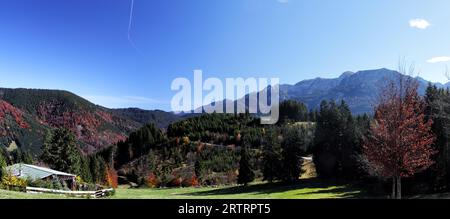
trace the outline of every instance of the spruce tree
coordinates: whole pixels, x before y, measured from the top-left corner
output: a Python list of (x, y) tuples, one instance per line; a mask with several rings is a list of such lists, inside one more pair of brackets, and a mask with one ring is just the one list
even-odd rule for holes
[(361, 155), (361, 145), (360, 140), (361, 136), (358, 137), (356, 131), (356, 124), (347, 104), (343, 101), (339, 104), (337, 104), (333, 101), (323, 101), (321, 104), (319, 113), (317, 119), (313, 151), (314, 161), (318, 175), (325, 178), (334, 177), (341, 177), (350, 178), (356, 175), (357, 167), (359, 163), (358, 159)]
[(200, 178), (201, 174), (201, 170), (202, 172), (201, 167), (200, 159), (201, 158), (197, 157), (194, 167), (195, 174), (197, 178)]
[(76, 140), (74, 134), (70, 130), (66, 129), (56, 129), (51, 135), (47, 136), (43, 145), (42, 150), (41, 160), (48, 164), (52, 168), (60, 171), (67, 172), (79, 175), (81, 172), (81, 153), (78, 148)]
[(243, 146), (241, 149), (240, 158), (239, 167), (238, 184), (243, 184), (244, 186), (248, 186), (246, 185), (254, 180), (255, 175), (251, 167), (250, 161), (250, 157), (248, 151), (247, 146)]
[(301, 156), (302, 150), (305, 146), (305, 132), (303, 128), (298, 129), (296, 128), (288, 128), (285, 134), (284, 139), (282, 146), (283, 150), (282, 153), (283, 157), (282, 166), (282, 178), (284, 181), (291, 182), (298, 180), (300, 176), (301, 172), (302, 159)]
[(85, 156), (82, 156), (81, 159), (81, 167), (80, 172), (81, 170), (80, 176), (83, 180), (83, 181), (92, 183), (93, 181), (91, 172), (89, 162), (89, 158)]
[(105, 178), (106, 164), (103, 158), (97, 155), (92, 155), (94, 156), (90, 156), (89, 161), (90, 168), (91, 172), (92, 180), (94, 183), (101, 183), (105, 182)]
[(263, 145), (263, 179), (272, 182), (276, 180), (280, 179), (280, 174), (282, 167), (281, 163), (282, 157), (282, 151), (280, 143), (278, 137), (278, 132), (275, 128), (271, 128), (265, 133)]

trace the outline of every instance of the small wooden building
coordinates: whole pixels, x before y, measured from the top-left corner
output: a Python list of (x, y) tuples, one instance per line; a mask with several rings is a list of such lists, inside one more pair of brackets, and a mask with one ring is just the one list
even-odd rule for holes
[(37, 180), (39, 179), (44, 180), (65, 182), (69, 188), (75, 188), (76, 184), (76, 175), (68, 173), (62, 172), (47, 168), (33, 165), (25, 164), (15, 164), (10, 166), (6, 167), (6, 171), (15, 176), (19, 178), (26, 179)]

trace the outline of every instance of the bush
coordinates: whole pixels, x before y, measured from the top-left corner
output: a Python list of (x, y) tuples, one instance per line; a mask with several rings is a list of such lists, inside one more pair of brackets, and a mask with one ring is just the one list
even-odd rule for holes
[(155, 188), (159, 187), (159, 183), (160, 184), (158, 179), (157, 178), (155, 174), (151, 173), (146, 177), (146, 182), (145, 184), (150, 188)]
[(105, 197), (110, 197), (115, 195), (116, 191), (115, 189), (110, 190), (112, 191), (107, 191), (105, 195), (107, 196)]
[(94, 185), (96, 184), (86, 183), (79, 183), (77, 186), (77, 190), (82, 191), (93, 191), (98, 189), (98, 186)]
[(204, 177), (202, 181), (202, 185), (210, 186), (223, 185), (231, 185), (236, 183), (237, 181), (237, 173), (233, 171), (227, 171), (229, 172), (211, 173)]
[(192, 177), (184, 179), (181, 184), (182, 184), (183, 187), (197, 187), (199, 186), (199, 182), (196, 176), (194, 174)]
[(58, 190), (63, 190), (64, 188), (64, 187), (58, 180), (54, 180), (50, 182), (52, 182), (53, 189)]
[(4, 189), (11, 190), (20, 191), (24, 191), (27, 185), (27, 181), (24, 179), (19, 178), (8, 173), (4, 174), (3, 174), (1, 181), (1, 184)]
[(181, 187), (183, 179), (180, 177), (175, 177), (166, 185), (169, 187)]
[(170, 187), (171, 185), (171, 183), (174, 179), (175, 181), (175, 176), (174, 176), (170, 173), (163, 173), (159, 178), (160, 183), (160, 187)]
[(28, 186), (33, 187), (41, 188), (54, 189), (53, 182), (40, 179), (36, 180), (34, 180), (28, 179), (27, 182), (28, 182)]

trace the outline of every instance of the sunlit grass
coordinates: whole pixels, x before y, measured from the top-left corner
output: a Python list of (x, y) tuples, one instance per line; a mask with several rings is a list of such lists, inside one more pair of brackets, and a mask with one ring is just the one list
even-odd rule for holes
[(3, 190), (0, 189), (0, 199), (66, 199), (71, 197), (65, 196), (67, 195), (48, 194), (29, 194), (29, 193), (13, 191)]
[(264, 183), (258, 183), (252, 184), (246, 187), (238, 186), (205, 187), (201, 188), (178, 188), (156, 189), (132, 189), (120, 188), (116, 190), (116, 195), (112, 198), (123, 199), (323, 199), (346, 198), (356, 198), (362, 196), (362, 191), (349, 185), (336, 185), (320, 182), (316, 182), (308, 180), (305, 180), (298, 183), (289, 185), (278, 183), (274, 184)]
[[(117, 199), (324, 199), (347, 198), (358, 198), (363, 196), (363, 192), (351, 185), (320, 181), (315, 179), (303, 179), (294, 184), (272, 183), (263, 183), (261, 182), (253, 183), (246, 187), (240, 186), (227, 186), (191, 188), (149, 188), (133, 189), (122, 187), (117, 189), (115, 195), (110, 198)], [(72, 198), (64, 195), (44, 194), (30, 194), (19, 192), (0, 190), (0, 199), (59, 199)]]

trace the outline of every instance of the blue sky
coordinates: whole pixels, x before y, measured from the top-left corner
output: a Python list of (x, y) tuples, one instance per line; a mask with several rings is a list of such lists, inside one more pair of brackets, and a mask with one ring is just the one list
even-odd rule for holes
[(304, 79), (319, 77), (338, 77), (342, 72), (381, 68), (397, 69), (399, 59), (403, 57), (416, 65), (421, 77), (431, 81), (448, 82), (442, 73), (450, 62), (450, 1), (446, 0), (327, 0), (134, 0), (133, 13), (130, 17), (132, 0), (0, 0), (0, 87), (44, 88), (69, 90), (94, 102), (109, 107), (139, 107), (147, 109), (170, 109), (170, 100), (175, 92), (170, 90), (171, 81), (177, 77), (192, 77), (194, 69), (202, 69), (205, 77), (279, 77), (281, 82), (292, 84)]

